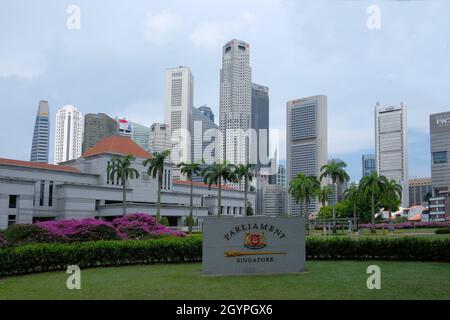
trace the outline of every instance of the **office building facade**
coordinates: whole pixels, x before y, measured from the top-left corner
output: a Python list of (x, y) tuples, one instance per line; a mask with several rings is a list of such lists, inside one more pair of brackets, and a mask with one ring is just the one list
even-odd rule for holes
[(445, 113), (430, 114), (430, 134), (431, 156), (432, 163), (431, 164), (431, 173), (433, 196), (438, 196), (444, 194), (448, 194), (450, 190), (450, 112), (443, 112)]
[(181, 162), (191, 162), (191, 134), (193, 99), (193, 87), (194, 83), (193, 76), (189, 68), (181, 66), (177, 68), (171, 68), (166, 70), (165, 85), (165, 123), (171, 131), (172, 147), (171, 158), (173, 163), (177, 164)]
[(432, 196), (432, 182), (431, 178), (417, 178), (413, 179), (409, 179), (409, 207), (415, 206), (417, 205), (428, 206), (428, 201), (426, 201), (426, 197)]
[(208, 163), (212, 163), (216, 157), (216, 148), (213, 147), (217, 134), (218, 126), (210, 119), (214, 119), (214, 115), (211, 109), (207, 106), (203, 106), (198, 108), (193, 107), (192, 112), (192, 120), (191, 151), (191, 158), (193, 162), (200, 163), (204, 160)]
[(409, 203), (408, 180), (408, 148), (407, 115), (407, 106), (402, 103), (398, 106), (388, 106), (384, 107), (377, 103), (375, 110), (375, 136), (376, 158), (376, 166), (378, 174), (386, 176), (390, 180), (392, 179), (402, 186), (403, 190), (402, 195), (402, 207), (408, 207)]
[(376, 159), (375, 154), (364, 154), (366, 155), (362, 155), (362, 177), (368, 176), (372, 174), (372, 172), (376, 172)]
[(149, 151), (150, 143), (149, 141), (150, 137), (150, 127), (145, 126), (137, 123), (131, 122), (132, 128), (133, 126), (132, 136), (132, 140), (142, 148), (147, 151)]
[(117, 121), (104, 113), (94, 114), (90, 113), (85, 115), (84, 120), (84, 131), (83, 138), (82, 153), (86, 152), (90, 148), (96, 145), (98, 142), (107, 137), (118, 134), (119, 126)]
[(225, 44), (222, 49), (222, 67), (220, 71), (220, 103), (219, 128), (222, 135), (220, 143), (220, 152), (221, 160), (225, 160), (233, 164), (241, 164), (249, 162), (249, 144), (248, 131), (251, 127), (252, 123), (252, 73), (250, 65), (250, 47), (248, 43), (240, 40), (233, 39)]
[(55, 140), (54, 149), (54, 163), (57, 164), (79, 158), (82, 153), (82, 148), (84, 124), (84, 119), (82, 113), (77, 108), (72, 105), (67, 105), (59, 109), (56, 115)]
[(251, 128), (255, 131), (256, 137), (256, 141), (253, 139), (250, 140), (250, 153), (256, 153), (256, 155), (250, 155), (250, 159), (253, 159), (257, 161), (256, 165), (257, 169), (261, 166), (268, 166), (270, 161), (269, 152), (269, 88), (264, 86), (253, 83), (252, 86), (252, 100), (251, 123)]
[(149, 141), (149, 150), (151, 153), (162, 152), (166, 150), (171, 150), (172, 147), (171, 140), (170, 130), (166, 124), (160, 123), (153, 123), (150, 128)]
[[(309, 176), (314, 176), (319, 177), (321, 167), (327, 163), (328, 150), (327, 131), (327, 98), (324, 94), (310, 97), (288, 101), (286, 114), (287, 116), (287, 153), (287, 185), (299, 173)], [(296, 215), (300, 214), (300, 205), (288, 195), (287, 206), (287, 212)], [(315, 199), (310, 199), (310, 204), (308, 209), (309, 213), (318, 213), (320, 206)]]
[(35, 162), (48, 163), (49, 153), (50, 122), (49, 121), (49, 106), (48, 101), (41, 100), (39, 101), (37, 113), (36, 117), (31, 150), (30, 161)]

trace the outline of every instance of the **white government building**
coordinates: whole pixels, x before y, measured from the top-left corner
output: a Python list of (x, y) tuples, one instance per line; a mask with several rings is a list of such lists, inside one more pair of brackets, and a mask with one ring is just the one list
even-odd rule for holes
[[(5, 229), (9, 225), (15, 223), (31, 223), (37, 221), (53, 219), (79, 219), (91, 217), (110, 219), (122, 215), (122, 186), (108, 179), (106, 171), (108, 163), (116, 156), (132, 154), (135, 158), (132, 166), (140, 172), (140, 178), (127, 182), (127, 213), (146, 213), (152, 215), (156, 215), (157, 181), (146, 174), (147, 169), (142, 165), (143, 160), (152, 156), (127, 137), (115, 135), (104, 139), (88, 150), (80, 158), (57, 165), (0, 158), (0, 229)], [(170, 226), (184, 226), (185, 218), (189, 215), (190, 181), (172, 180), (172, 163), (167, 163), (162, 187), (161, 214), (169, 219)], [(194, 217), (200, 218), (217, 213), (217, 186), (209, 187), (202, 183), (194, 182)], [(244, 192), (229, 186), (223, 186), (222, 195), (222, 213), (230, 215), (244, 215)], [(249, 192), (248, 199), (252, 207), (255, 208), (255, 192)]]

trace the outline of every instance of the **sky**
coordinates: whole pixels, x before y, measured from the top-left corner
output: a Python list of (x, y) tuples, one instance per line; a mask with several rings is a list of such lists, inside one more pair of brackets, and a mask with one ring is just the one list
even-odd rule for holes
[[(397, 105), (402, 101), (408, 105), (409, 161), (409, 177), (430, 177), (429, 114), (450, 111), (450, 1), (297, 1), (293, 0), (137, 1), (90, 0), (54, 1), (10, 0), (1, 2), (0, 17), (0, 108), (4, 119), (0, 128), (0, 157), (28, 160), (38, 100), (48, 100), (51, 111), (51, 160), (53, 148), (56, 110), (71, 103), (84, 114), (102, 112), (147, 125), (164, 119), (164, 69), (181, 65), (190, 67), (194, 76), (194, 106), (210, 105), (218, 120), (219, 84), (222, 46), (229, 40), (235, 38), (249, 42), (253, 82), (270, 87), (270, 128), (280, 130), (280, 159), (285, 158), (286, 101), (324, 93), (328, 98), (328, 158), (340, 158), (348, 164), (348, 170), (353, 180), (361, 178), (361, 154), (374, 152), (374, 106), (378, 101), (383, 105)], [(80, 29), (70, 29), (74, 12), (69, 10), (71, 5), (79, 7)], [(368, 28), (368, 20), (377, 19), (380, 28)], [(379, 15), (370, 9), (372, 5), (378, 6)]]

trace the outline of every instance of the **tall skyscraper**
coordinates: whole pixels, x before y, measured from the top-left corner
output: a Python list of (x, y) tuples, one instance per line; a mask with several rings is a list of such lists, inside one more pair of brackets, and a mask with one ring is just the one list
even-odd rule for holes
[(283, 187), (287, 187), (286, 167), (286, 166), (281, 164), (279, 165), (278, 165), (276, 177), (276, 184)]
[[(287, 173), (288, 184), (299, 173), (309, 176), (314, 176), (319, 177), (321, 167), (327, 163), (327, 98), (324, 94), (310, 97), (288, 101), (287, 106)], [(287, 203), (288, 213), (296, 214), (300, 214), (300, 206), (289, 195)], [(316, 213), (321, 208), (315, 199), (310, 199), (309, 213)]]
[(150, 128), (137, 123), (131, 122), (132, 128), (133, 126), (132, 136), (132, 140), (142, 148), (146, 151), (149, 151), (149, 147), (150, 147), (149, 143), (150, 133)]
[(252, 124), (251, 116), (252, 110), (252, 73), (250, 65), (250, 47), (248, 43), (240, 40), (233, 39), (223, 46), (222, 57), (222, 68), (220, 72), (220, 104), (219, 127), (222, 137), (220, 143), (222, 160), (226, 160), (234, 164), (245, 163), (249, 163), (249, 156), (248, 152), (249, 148), (248, 129), (250, 129)]
[(40, 100), (38, 106), (37, 115), (36, 117), (34, 130), (31, 150), (30, 161), (35, 162), (39, 162), (48, 163), (49, 147), (50, 126), (49, 119), (49, 106), (48, 101)]
[(205, 137), (208, 136), (207, 131), (212, 129), (217, 130), (218, 126), (213, 122), (214, 116), (213, 112), (208, 106), (203, 106), (198, 108), (193, 107), (192, 112), (192, 126), (191, 145), (192, 143), (191, 151), (192, 153), (191, 158), (193, 162), (202, 162), (207, 157), (215, 158), (215, 151), (214, 149), (210, 155), (205, 154), (205, 149), (214, 141), (215, 137), (214, 135), (209, 142)]
[(118, 134), (119, 126), (117, 121), (104, 113), (94, 114), (90, 113), (85, 116), (84, 121), (84, 131), (83, 140), (82, 153), (86, 152), (89, 149), (94, 146), (100, 141), (107, 137)]
[(369, 176), (371, 173), (376, 171), (376, 159), (374, 154), (364, 154), (366, 155), (362, 155), (362, 177)]
[[(257, 167), (262, 166), (269, 166), (269, 152), (269, 89), (270, 88), (252, 83), (252, 101), (251, 122), (251, 126), (256, 132), (257, 137), (256, 141), (251, 141), (252, 144), (256, 143), (256, 148), (252, 145), (250, 147), (251, 152), (256, 149), (256, 152)], [(263, 153), (262, 158), (260, 153)]]
[[(193, 77), (189, 68), (181, 66), (180, 67), (167, 69), (165, 81), (165, 123), (171, 129), (172, 146), (171, 159), (173, 163), (177, 164), (181, 162), (191, 162), (191, 134), (193, 99)], [(174, 172), (174, 178), (178, 173)]]
[(72, 105), (67, 105), (58, 110), (56, 117), (56, 122), (54, 156), (54, 162), (55, 164), (79, 158), (82, 152), (82, 147), (84, 124), (84, 119), (80, 111)]
[(151, 153), (160, 152), (167, 150), (171, 150), (172, 146), (171, 141), (170, 130), (165, 124), (157, 123), (153, 123), (150, 128), (149, 143)]
[(432, 182), (431, 178), (415, 178), (413, 179), (409, 179), (409, 207), (417, 205), (421, 205), (428, 206), (428, 201), (425, 200), (427, 196), (430, 197), (432, 196)]
[(433, 196), (445, 195), (450, 193), (450, 111), (430, 115), (430, 131), (431, 153), (432, 162), (431, 167), (432, 182)]
[(408, 148), (407, 115), (407, 106), (402, 103), (398, 106), (390, 106), (382, 107), (378, 102), (375, 108), (375, 136), (376, 158), (376, 166), (378, 174), (386, 176), (389, 180), (393, 179), (402, 186), (403, 190), (402, 195), (402, 207), (408, 207), (409, 203), (408, 180)]

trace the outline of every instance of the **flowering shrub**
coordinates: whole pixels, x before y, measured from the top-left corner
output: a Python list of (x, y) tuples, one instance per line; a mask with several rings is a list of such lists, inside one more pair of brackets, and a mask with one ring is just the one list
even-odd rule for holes
[(76, 220), (68, 220), (37, 222), (36, 225), (56, 237), (64, 241), (84, 241), (107, 240), (113, 240), (120, 239), (120, 237), (111, 223), (100, 220), (89, 218), (90, 219)]
[(156, 238), (166, 236), (170, 236), (183, 237), (187, 235), (184, 232), (172, 230), (161, 224), (157, 224), (155, 217), (146, 214), (138, 213), (130, 214), (114, 219), (112, 223), (118, 232), (121, 237), (125, 239), (133, 239)]

